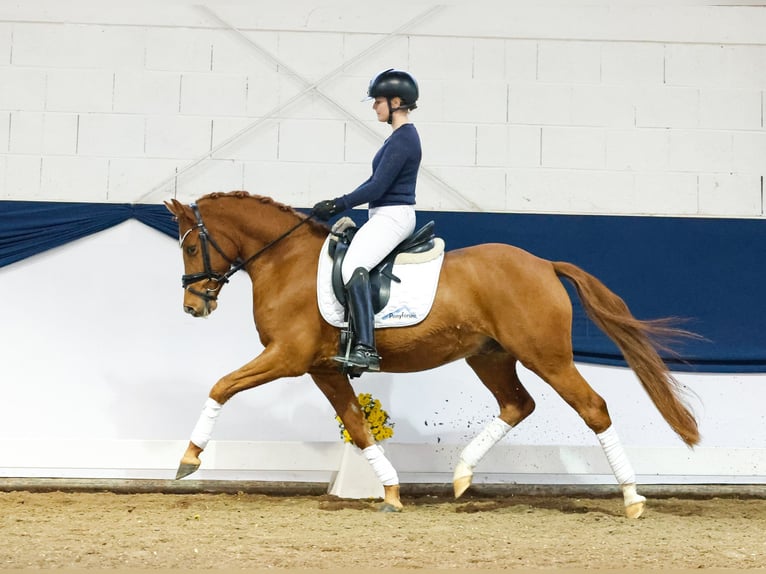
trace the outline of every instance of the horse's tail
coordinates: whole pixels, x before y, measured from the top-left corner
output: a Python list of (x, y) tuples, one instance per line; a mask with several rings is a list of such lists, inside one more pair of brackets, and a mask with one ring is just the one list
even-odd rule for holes
[(610, 290), (595, 277), (576, 266), (566, 262), (552, 262), (556, 275), (565, 277), (574, 284), (585, 311), (594, 323), (614, 341), (662, 416), (685, 443), (690, 446), (697, 444), (700, 438), (696, 420), (682, 400), (683, 392), (680, 384), (671, 374), (658, 352), (669, 350), (662, 342), (685, 337), (697, 337), (691, 332), (672, 327), (673, 319), (663, 319), (648, 321), (636, 319), (622, 299)]

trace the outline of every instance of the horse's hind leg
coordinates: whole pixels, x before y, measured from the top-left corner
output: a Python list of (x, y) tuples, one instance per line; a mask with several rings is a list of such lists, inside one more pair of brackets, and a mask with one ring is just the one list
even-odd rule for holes
[(646, 499), (636, 492), (636, 477), (632, 466), (628, 459), (611, 421), (606, 404), (602, 397), (596, 393), (578, 371), (573, 362), (569, 361), (567, 365), (558, 369), (547, 367), (543, 369), (531, 368), (555, 389), (559, 394), (581, 417), (589, 428), (596, 434), (612, 470), (623, 492), (626, 513), (629, 518), (638, 518), (643, 512)]
[(473, 469), (492, 447), (504, 437), (510, 430), (533, 412), (535, 404), (532, 398), (520, 382), (516, 370), (516, 359), (502, 351), (468, 357), (466, 361), (497, 400), (500, 410), (499, 416), (491, 421), (462, 451), (453, 476), (453, 486), (455, 498), (460, 497), (471, 484)]

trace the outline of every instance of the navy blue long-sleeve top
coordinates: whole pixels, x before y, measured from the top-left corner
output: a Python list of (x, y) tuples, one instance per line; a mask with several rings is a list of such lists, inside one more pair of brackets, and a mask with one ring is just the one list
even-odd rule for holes
[(341, 210), (349, 209), (368, 202), (370, 208), (391, 205), (414, 205), (417, 175), (422, 155), (420, 139), (414, 124), (407, 123), (394, 130), (375, 155), (372, 162), (372, 175), (355, 190), (334, 200)]

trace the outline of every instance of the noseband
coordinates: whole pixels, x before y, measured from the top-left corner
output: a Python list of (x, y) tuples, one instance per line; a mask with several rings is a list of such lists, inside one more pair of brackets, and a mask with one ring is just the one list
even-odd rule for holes
[[(293, 227), (266, 245), (246, 260), (238, 258), (233, 260), (229, 258), (218, 244), (212, 237), (205, 226), (200, 212), (196, 203), (191, 203), (190, 206), (196, 218), (196, 224), (184, 233), (179, 242), (182, 248), (186, 238), (194, 229), (198, 229), (204, 269), (202, 272), (182, 275), (182, 287), (191, 293), (203, 299), (207, 302), (217, 300), (218, 293), (224, 284), (228, 282), (230, 277), (245, 267), (269, 248), (289, 235), (313, 217), (312, 213)], [(224, 258), (229, 265), (229, 269), (224, 273), (220, 273), (213, 270), (210, 260), (210, 245)], [(204, 280), (214, 283), (215, 287), (211, 288), (206, 287), (204, 291), (197, 290), (190, 286)]]

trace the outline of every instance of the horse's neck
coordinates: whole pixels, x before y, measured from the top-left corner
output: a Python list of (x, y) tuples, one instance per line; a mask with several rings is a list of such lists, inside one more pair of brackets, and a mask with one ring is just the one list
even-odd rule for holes
[(303, 220), (290, 210), (285, 210), (278, 205), (267, 203), (254, 202), (249, 206), (233, 205), (227, 216), (225, 227), (236, 236), (235, 242), (239, 245), (239, 257), (244, 260), (254, 257), (255, 267), (259, 259), (266, 261), (274, 259), (287, 258), (291, 260), (298, 255), (308, 255), (318, 249), (324, 239), (318, 231), (312, 227), (311, 222)]

